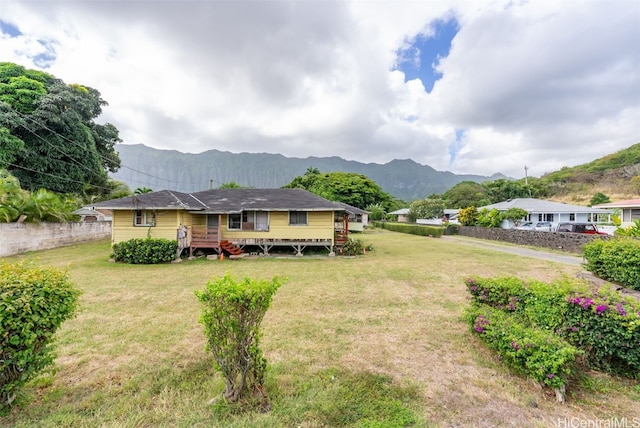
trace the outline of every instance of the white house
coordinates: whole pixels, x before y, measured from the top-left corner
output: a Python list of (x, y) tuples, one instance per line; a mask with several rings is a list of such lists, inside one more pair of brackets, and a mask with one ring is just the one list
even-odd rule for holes
[(617, 209), (621, 210), (621, 227), (625, 228), (633, 225), (635, 220), (640, 219), (640, 199), (630, 199), (628, 200), (623, 200), (599, 205), (595, 205), (594, 208), (608, 209), (612, 210)]
[[(558, 223), (565, 222), (578, 222), (607, 223), (611, 221), (610, 217), (613, 211), (609, 209), (582, 206), (542, 200), (533, 198), (517, 198), (485, 206), (478, 208), (478, 211), (485, 209), (491, 210), (496, 209), (501, 212), (507, 211), (512, 208), (521, 208), (529, 213), (523, 220), (536, 222), (541, 221), (551, 222), (555, 227)], [(508, 220), (504, 220), (500, 227), (507, 228), (511, 228), (516, 225)], [(640, 215), (640, 208), (638, 212)]]

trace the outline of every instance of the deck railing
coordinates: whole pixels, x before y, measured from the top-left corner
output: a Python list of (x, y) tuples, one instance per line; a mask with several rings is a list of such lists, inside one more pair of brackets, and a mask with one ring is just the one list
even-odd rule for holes
[(205, 226), (193, 226), (191, 229), (190, 246), (194, 247), (197, 246), (201, 247), (218, 246), (219, 240), (219, 228), (209, 228)]

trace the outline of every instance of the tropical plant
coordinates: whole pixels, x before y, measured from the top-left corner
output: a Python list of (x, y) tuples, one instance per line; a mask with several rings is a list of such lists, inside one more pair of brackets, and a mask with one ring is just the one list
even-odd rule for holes
[(134, 190), (134, 194), (138, 195), (143, 194), (150, 193), (154, 191), (150, 188), (146, 187), (139, 187)]
[(625, 228), (619, 227), (616, 229), (615, 234), (616, 236), (625, 237), (640, 237), (640, 218), (634, 220), (632, 225)]
[(499, 210), (495, 208), (491, 209), (484, 208), (478, 213), (477, 222), (478, 226), (489, 227), (500, 227), (503, 217)]
[(13, 176), (5, 170), (0, 170), (0, 222), (12, 222), (17, 220), (21, 214), (24, 208), (25, 202), (28, 197), (28, 192), (21, 189), (18, 179)]
[(21, 218), (25, 221), (30, 222), (65, 222), (74, 219), (73, 211), (78, 208), (79, 204), (75, 197), (68, 196), (64, 196), (42, 189), (32, 192), (21, 189), (18, 179), (5, 170), (0, 170), (0, 222), (13, 222)]
[(473, 226), (477, 224), (478, 216), (478, 211), (475, 206), (471, 206), (466, 208), (460, 209), (458, 216), (458, 220), (461, 225), (466, 226)]
[(377, 203), (373, 204), (370, 204), (366, 206), (364, 210), (368, 212), (368, 216), (370, 220), (375, 221), (384, 220), (386, 217), (385, 209), (384, 208), (381, 204)]

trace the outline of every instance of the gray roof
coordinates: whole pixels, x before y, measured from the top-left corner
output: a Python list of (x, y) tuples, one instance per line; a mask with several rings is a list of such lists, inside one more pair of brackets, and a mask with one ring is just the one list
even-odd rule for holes
[(477, 208), (480, 210), (485, 209), (496, 209), (500, 211), (505, 211), (511, 208), (521, 208), (530, 213), (600, 213), (604, 214), (611, 213), (611, 210), (582, 206), (542, 200), (533, 198), (518, 198)]
[(410, 210), (409, 208), (403, 208), (389, 213), (387, 214), (394, 215), (405, 215), (409, 214)]
[(368, 212), (359, 208), (353, 206), (342, 202), (338, 202), (336, 201), (335, 203), (343, 207), (348, 213), (356, 215), (360, 215), (367, 214)]
[(90, 216), (103, 216), (106, 214), (97, 211), (89, 207), (83, 207), (81, 208), (76, 210), (71, 213), (77, 215), (83, 216), (81, 215)]
[(243, 211), (287, 211), (291, 210), (312, 211), (345, 211), (342, 206), (334, 202), (329, 201), (303, 189), (290, 189), (214, 189), (191, 193), (187, 193), (165, 190), (126, 197), (93, 204), (93, 207), (117, 210), (146, 209), (171, 209), (193, 211), (204, 213), (235, 213)]

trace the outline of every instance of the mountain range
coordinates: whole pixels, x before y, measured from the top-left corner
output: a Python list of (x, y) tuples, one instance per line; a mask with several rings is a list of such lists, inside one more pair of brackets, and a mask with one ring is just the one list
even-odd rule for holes
[(321, 157), (291, 158), (278, 154), (256, 153), (234, 153), (215, 150), (211, 150), (197, 154), (184, 153), (174, 150), (161, 150), (142, 145), (128, 145), (120, 144), (115, 147), (120, 155), (122, 166), (116, 173), (111, 174), (112, 178), (123, 182), (133, 189), (146, 187), (156, 191), (164, 189), (189, 192), (218, 187), (222, 184), (234, 182), (243, 187), (264, 188), (279, 188), (289, 183), (297, 176), (304, 175), (308, 168), (316, 168), (323, 173), (340, 171), (362, 174), (375, 181), (384, 191), (401, 200), (408, 201), (424, 198), (432, 194), (440, 194), (462, 181), (484, 182), (508, 177), (498, 173), (491, 176), (471, 175), (459, 175), (446, 171), (438, 171), (429, 166), (420, 164), (408, 159), (391, 161), (385, 164), (367, 163), (346, 160), (339, 157)]

